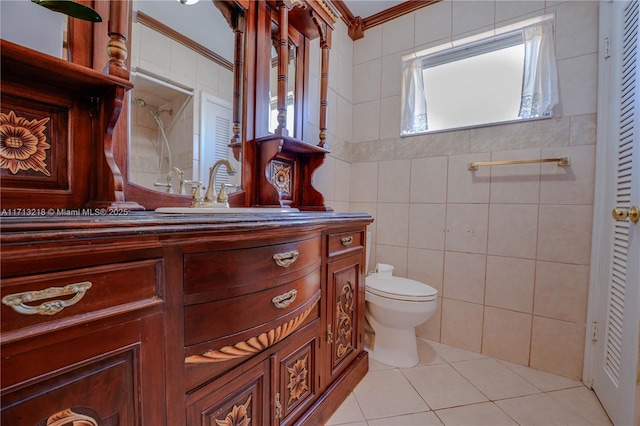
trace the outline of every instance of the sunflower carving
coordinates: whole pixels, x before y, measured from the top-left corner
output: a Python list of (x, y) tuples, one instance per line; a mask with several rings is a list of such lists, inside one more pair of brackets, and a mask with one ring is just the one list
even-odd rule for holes
[(251, 423), (251, 418), (249, 418), (249, 407), (251, 403), (251, 396), (250, 394), (244, 404), (240, 405), (234, 405), (232, 409), (226, 416), (223, 420), (215, 419), (217, 426), (249, 426)]
[(291, 165), (290, 165), (274, 161), (272, 163), (272, 182), (276, 187), (279, 193), (286, 195), (290, 195), (291, 191)]
[(9, 170), (12, 174), (16, 174), (21, 170), (25, 171), (32, 170), (39, 172), (47, 176), (51, 176), (50, 172), (47, 168), (45, 161), (47, 157), (46, 150), (50, 148), (50, 144), (46, 143), (46, 136), (43, 134), (46, 128), (45, 124), (51, 119), (48, 116), (40, 120), (34, 119), (30, 121), (25, 118), (16, 116), (13, 110), (6, 114), (0, 112), (0, 169), (4, 169)]
[(308, 355), (297, 360), (292, 367), (286, 367), (289, 374), (289, 383), (287, 387), (290, 393), (288, 404), (298, 399), (309, 389), (307, 383), (307, 375), (308, 371), (306, 366), (307, 364)]

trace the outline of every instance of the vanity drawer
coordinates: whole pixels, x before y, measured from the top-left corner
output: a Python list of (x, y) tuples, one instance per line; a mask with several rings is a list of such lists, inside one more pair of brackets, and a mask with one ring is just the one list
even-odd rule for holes
[(321, 261), (321, 252), (320, 237), (310, 239), (266, 246), (185, 254), (184, 259), (184, 295), (206, 293), (209, 300), (225, 298), (256, 292), (275, 285), (273, 281), (292, 274), (296, 278), (319, 266)]
[(310, 308), (319, 300), (320, 292), (320, 267), (302, 278), (271, 288), (237, 297), (193, 305), (185, 306), (184, 311), (185, 345), (190, 346), (210, 342), (205, 346), (214, 348), (218, 346), (215, 341), (219, 342), (221, 346), (241, 342), (274, 328), (299, 316), (305, 311)]
[[(134, 262), (108, 265), (62, 272), (34, 275), (2, 280), (1, 289), (2, 304), (1, 309), (3, 334), (15, 330), (64, 320), (72, 321), (74, 317), (83, 322), (91, 319), (116, 313), (114, 309), (100, 313), (101, 310), (144, 300), (154, 303), (159, 299), (160, 278), (162, 261), (157, 259)], [(141, 308), (143, 304), (138, 303), (135, 308)]]
[(328, 248), (328, 257), (331, 257), (347, 253), (361, 249), (364, 247), (364, 231), (360, 230), (356, 230), (354, 231), (327, 234), (328, 242), (327, 246)]

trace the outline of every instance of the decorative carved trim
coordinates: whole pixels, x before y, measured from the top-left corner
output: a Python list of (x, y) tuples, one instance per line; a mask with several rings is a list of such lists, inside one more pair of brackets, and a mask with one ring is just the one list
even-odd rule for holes
[(291, 320), (272, 329), (248, 340), (231, 345), (225, 346), (219, 349), (210, 350), (200, 355), (195, 355), (185, 358), (185, 363), (203, 363), (222, 362), (258, 353), (272, 346), (292, 333), (301, 325), (311, 312), (318, 302), (316, 299), (306, 310), (296, 317)]
[(50, 177), (51, 173), (47, 168), (45, 161), (47, 154), (45, 151), (52, 147), (46, 141), (46, 137), (44, 133), (46, 129), (45, 123), (49, 122), (50, 118), (46, 117), (40, 120), (34, 119), (30, 121), (23, 117), (18, 117), (12, 109), (8, 114), (0, 113), (0, 169), (9, 170), (10, 173), (15, 175), (21, 170), (25, 171), (32, 170), (43, 174)]
[(271, 179), (272, 183), (276, 188), (280, 194), (285, 195), (291, 195), (291, 166), (292, 165), (277, 161), (271, 161)]
[(364, 37), (364, 31), (373, 27), (384, 23), (427, 6), (440, 2), (441, 0), (411, 0), (405, 1), (371, 16), (363, 18), (354, 16), (353, 14), (342, 0), (333, 0), (335, 7), (340, 11), (343, 22), (348, 26), (348, 34), (354, 41)]
[(337, 22), (337, 20), (341, 17), (341, 13), (340, 12), (333, 4), (325, 2), (324, 0), (316, 0), (316, 2), (329, 16), (333, 21), (333, 23)]
[(226, 414), (223, 420), (216, 419), (216, 425), (221, 426), (226, 426), (245, 425), (247, 426), (251, 424), (251, 418), (249, 418), (251, 399), (251, 395), (250, 393), (247, 399), (244, 404), (240, 405), (234, 405), (231, 411)]
[(218, 54), (186, 37), (178, 32), (142, 12), (138, 11), (136, 14), (136, 22), (146, 26), (180, 43), (230, 71), (233, 71), (233, 64)]
[(338, 359), (345, 355), (352, 347), (352, 342), (353, 324), (352, 319), (354, 311), (354, 293), (352, 283), (348, 281), (342, 288), (336, 302), (337, 322), (336, 326), (337, 330), (336, 347), (336, 358)]
[(289, 381), (287, 388), (289, 391), (289, 396), (288, 405), (301, 398), (309, 388), (307, 384), (308, 373), (307, 364), (309, 354), (307, 353), (304, 357), (297, 360), (291, 367), (287, 366), (287, 371), (289, 374)]

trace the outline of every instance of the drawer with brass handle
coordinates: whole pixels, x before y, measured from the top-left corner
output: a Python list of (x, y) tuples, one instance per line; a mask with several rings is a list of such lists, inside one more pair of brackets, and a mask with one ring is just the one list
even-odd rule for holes
[(337, 233), (333, 234), (328, 234), (327, 239), (328, 237), (328, 256), (331, 257), (362, 249), (364, 244), (364, 236), (362, 231), (358, 230), (359, 231)]
[(152, 304), (159, 300), (161, 260), (154, 259), (142, 261), (108, 265), (60, 272), (4, 279), (1, 284), (1, 296), (2, 334), (8, 332), (46, 323), (82, 316), (82, 321), (102, 315), (96, 311), (110, 309), (110, 315), (117, 306), (134, 303), (142, 305), (146, 302)]
[(320, 267), (305, 276), (296, 280), (284, 283), (278, 286), (238, 297), (185, 306), (184, 311), (185, 346), (202, 345), (204, 349), (218, 346), (216, 342), (220, 342), (219, 346), (236, 343), (259, 335), (267, 330), (263, 327), (270, 327), (283, 321), (290, 321), (289, 317), (319, 297), (320, 291)]
[(184, 254), (184, 284), (185, 304), (200, 303), (212, 300), (239, 296), (256, 292), (303, 276), (319, 266), (321, 261), (321, 245), (319, 236), (309, 239), (265, 246), (190, 253)]

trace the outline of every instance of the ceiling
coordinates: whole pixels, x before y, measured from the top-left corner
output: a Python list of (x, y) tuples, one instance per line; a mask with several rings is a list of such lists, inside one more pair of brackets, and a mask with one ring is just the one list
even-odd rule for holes
[(363, 18), (369, 17), (389, 8), (394, 7), (405, 0), (343, 0), (343, 3), (347, 6), (354, 16)]

